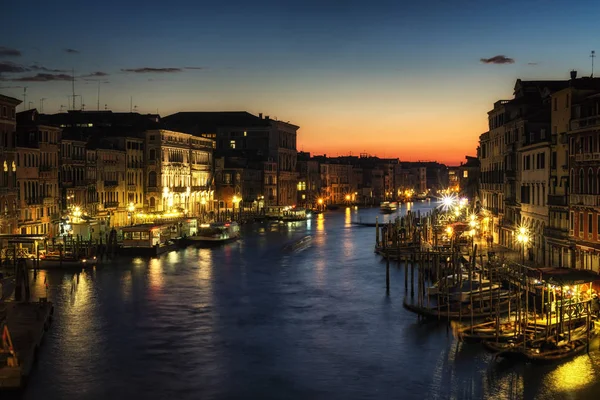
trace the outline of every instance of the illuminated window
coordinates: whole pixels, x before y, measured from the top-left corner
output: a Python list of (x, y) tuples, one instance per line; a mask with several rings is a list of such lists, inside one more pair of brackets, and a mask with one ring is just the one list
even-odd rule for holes
[(244, 137), (248, 136), (247, 135), (247, 133), (245, 130), (244, 132)]
[(236, 144), (235, 140), (230, 140), (230, 147), (231, 149), (235, 149), (236, 148)]
[(463, 172), (463, 178), (468, 178), (468, 172), (469, 171), (465, 170)]

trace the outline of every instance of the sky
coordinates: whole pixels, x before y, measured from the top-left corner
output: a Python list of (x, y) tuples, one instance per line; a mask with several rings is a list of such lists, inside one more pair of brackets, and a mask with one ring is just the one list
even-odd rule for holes
[(0, 14), (0, 93), (22, 99), (25, 86), (27, 99), (18, 109), (36, 108), (50, 114), (72, 107), (72, 70), (75, 78), (76, 108), (128, 111), (166, 115), (180, 111), (247, 111), (299, 125), (297, 149), (330, 156), (365, 153), (407, 161), (434, 160), (456, 166), (467, 155), (475, 155), (479, 135), (487, 130), (487, 114), (496, 100), (511, 98), (516, 79), (568, 79), (570, 69), (576, 69), (580, 75), (591, 75), (590, 50), (600, 50), (600, 1), (506, 0), (425, 0), (416, 2), (347, 0), (259, 1), (205, 1), (133, 2), (106, 0), (101, 2), (73, 1), (14, 1)]

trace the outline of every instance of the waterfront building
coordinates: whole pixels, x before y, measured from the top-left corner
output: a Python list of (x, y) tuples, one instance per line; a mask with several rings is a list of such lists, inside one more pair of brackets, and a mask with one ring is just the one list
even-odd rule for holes
[(20, 214), (19, 221), (19, 232), (23, 234), (46, 234), (50, 237), (55, 237), (58, 233), (58, 226), (60, 219), (60, 196), (58, 175), (59, 157), (60, 128), (50, 126), (40, 120), (40, 116), (36, 109), (31, 109), (17, 114), (17, 150), (16, 154), (17, 166), (17, 181), (19, 189), (18, 202)]
[(214, 140), (174, 131), (160, 129), (145, 131), (146, 149), (146, 193), (148, 210), (152, 212), (175, 212), (183, 215), (195, 213), (201, 211), (208, 212), (214, 210), (213, 166), (213, 158)]
[[(461, 162), (461, 163), (457, 170), (458, 185), (461, 196), (464, 196), (473, 201), (473, 204), (478, 201), (480, 204), (479, 193), (479, 187), (481, 163), (478, 157), (466, 156), (466, 162)], [(478, 154), (481, 149), (477, 149)]]
[(351, 196), (351, 201), (356, 190), (350, 185), (353, 179), (352, 166), (348, 164), (326, 163), (320, 163), (320, 179), (323, 185), (324, 204), (341, 204), (348, 203), (346, 196)]
[(87, 196), (88, 186), (86, 180), (86, 170), (85, 161), (87, 140), (83, 140), (70, 138), (62, 138), (60, 145), (60, 171), (59, 178), (61, 193), (61, 202), (63, 211), (76, 207), (87, 210)]
[(585, 95), (579, 98), (571, 99), (571, 118), (567, 135), (569, 143), (569, 166), (571, 186), (569, 201), (570, 222), (569, 237), (573, 247), (573, 258), (572, 263), (575, 268), (592, 270), (600, 273), (600, 106), (600, 79), (594, 79), (587, 88), (596, 87), (595, 93)]
[(0, 94), (0, 168), (3, 168), (0, 172), (0, 233), (7, 233), (12, 234), (17, 232), (18, 220), (19, 213), (17, 202), (18, 191), (17, 178), (17, 170), (15, 154), (16, 144), (16, 108), (21, 102), (20, 100)]
[[(163, 122), (167, 128), (197, 136), (215, 140), (216, 144), (215, 154), (219, 157), (246, 157), (246, 153), (259, 155), (263, 162), (274, 162), (276, 167), (274, 180), (269, 180), (268, 186), (269, 192), (263, 194), (270, 205), (294, 205), (297, 200), (297, 175), (296, 166), (297, 156), (296, 143), (298, 126), (285, 122), (272, 119), (267, 116), (263, 118), (262, 114), (256, 116), (246, 112), (180, 112), (163, 118)], [(270, 179), (271, 173), (264, 177)], [(218, 199), (225, 202), (227, 199)]]
[(549, 217), (549, 223), (545, 233), (547, 243), (548, 263), (554, 267), (576, 267), (576, 257), (574, 239), (574, 225), (577, 220), (570, 219), (569, 206), (569, 196), (575, 182), (569, 178), (569, 150), (569, 133), (571, 129), (571, 121), (574, 117), (574, 106), (588, 96), (600, 92), (600, 79), (582, 78), (577, 79), (577, 72), (572, 70), (568, 87), (552, 94), (551, 119), (552, 138), (551, 142), (550, 175), (550, 184), (548, 197)]
[[(316, 207), (318, 204), (318, 200), (321, 196), (320, 167), (318, 161), (310, 158), (310, 153), (300, 152), (299, 151), (297, 161), (297, 170), (298, 174), (297, 193), (298, 193), (297, 204), (307, 208)], [(353, 181), (357, 181), (356, 175), (357, 169), (353, 168), (354, 177)]]

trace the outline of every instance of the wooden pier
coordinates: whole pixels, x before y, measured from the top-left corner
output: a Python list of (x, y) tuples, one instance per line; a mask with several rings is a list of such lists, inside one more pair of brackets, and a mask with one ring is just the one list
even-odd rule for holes
[(53, 311), (53, 304), (41, 298), (39, 302), (7, 302), (0, 305), (0, 326), (2, 333), (2, 347), (0, 347), (0, 390), (20, 389), (25, 385), (34, 364), (38, 349), (43, 339), (45, 333), (49, 328), (52, 321)]

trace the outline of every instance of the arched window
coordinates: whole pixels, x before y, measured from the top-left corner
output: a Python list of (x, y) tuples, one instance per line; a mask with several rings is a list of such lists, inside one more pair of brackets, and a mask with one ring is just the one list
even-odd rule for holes
[(571, 169), (570, 177), (570, 181), (571, 189), (570, 193), (576, 193), (577, 191), (578, 186), (577, 185), (577, 181), (575, 178), (575, 174), (574, 169)]
[(585, 193), (584, 180), (584, 173), (583, 169), (580, 169), (579, 174), (579, 182), (578, 193)]
[(150, 207), (155, 207), (155, 198), (153, 197), (151, 197), (149, 203)]
[(592, 169), (591, 168), (588, 170), (588, 174), (587, 178), (588, 180), (587, 189), (587, 193), (589, 194), (593, 194), (595, 191), (594, 183), (595, 181), (594, 177), (594, 173)]
[(155, 171), (151, 171), (149, 174), (148, 179), (148, 186), (151, 187), (156, 187), (157, 185), (157, 175)]
[(149, 154), (149, 160), (150, 160), (154, 161), (156, 157), (156, 153), (154, 149), (150, 149)]

